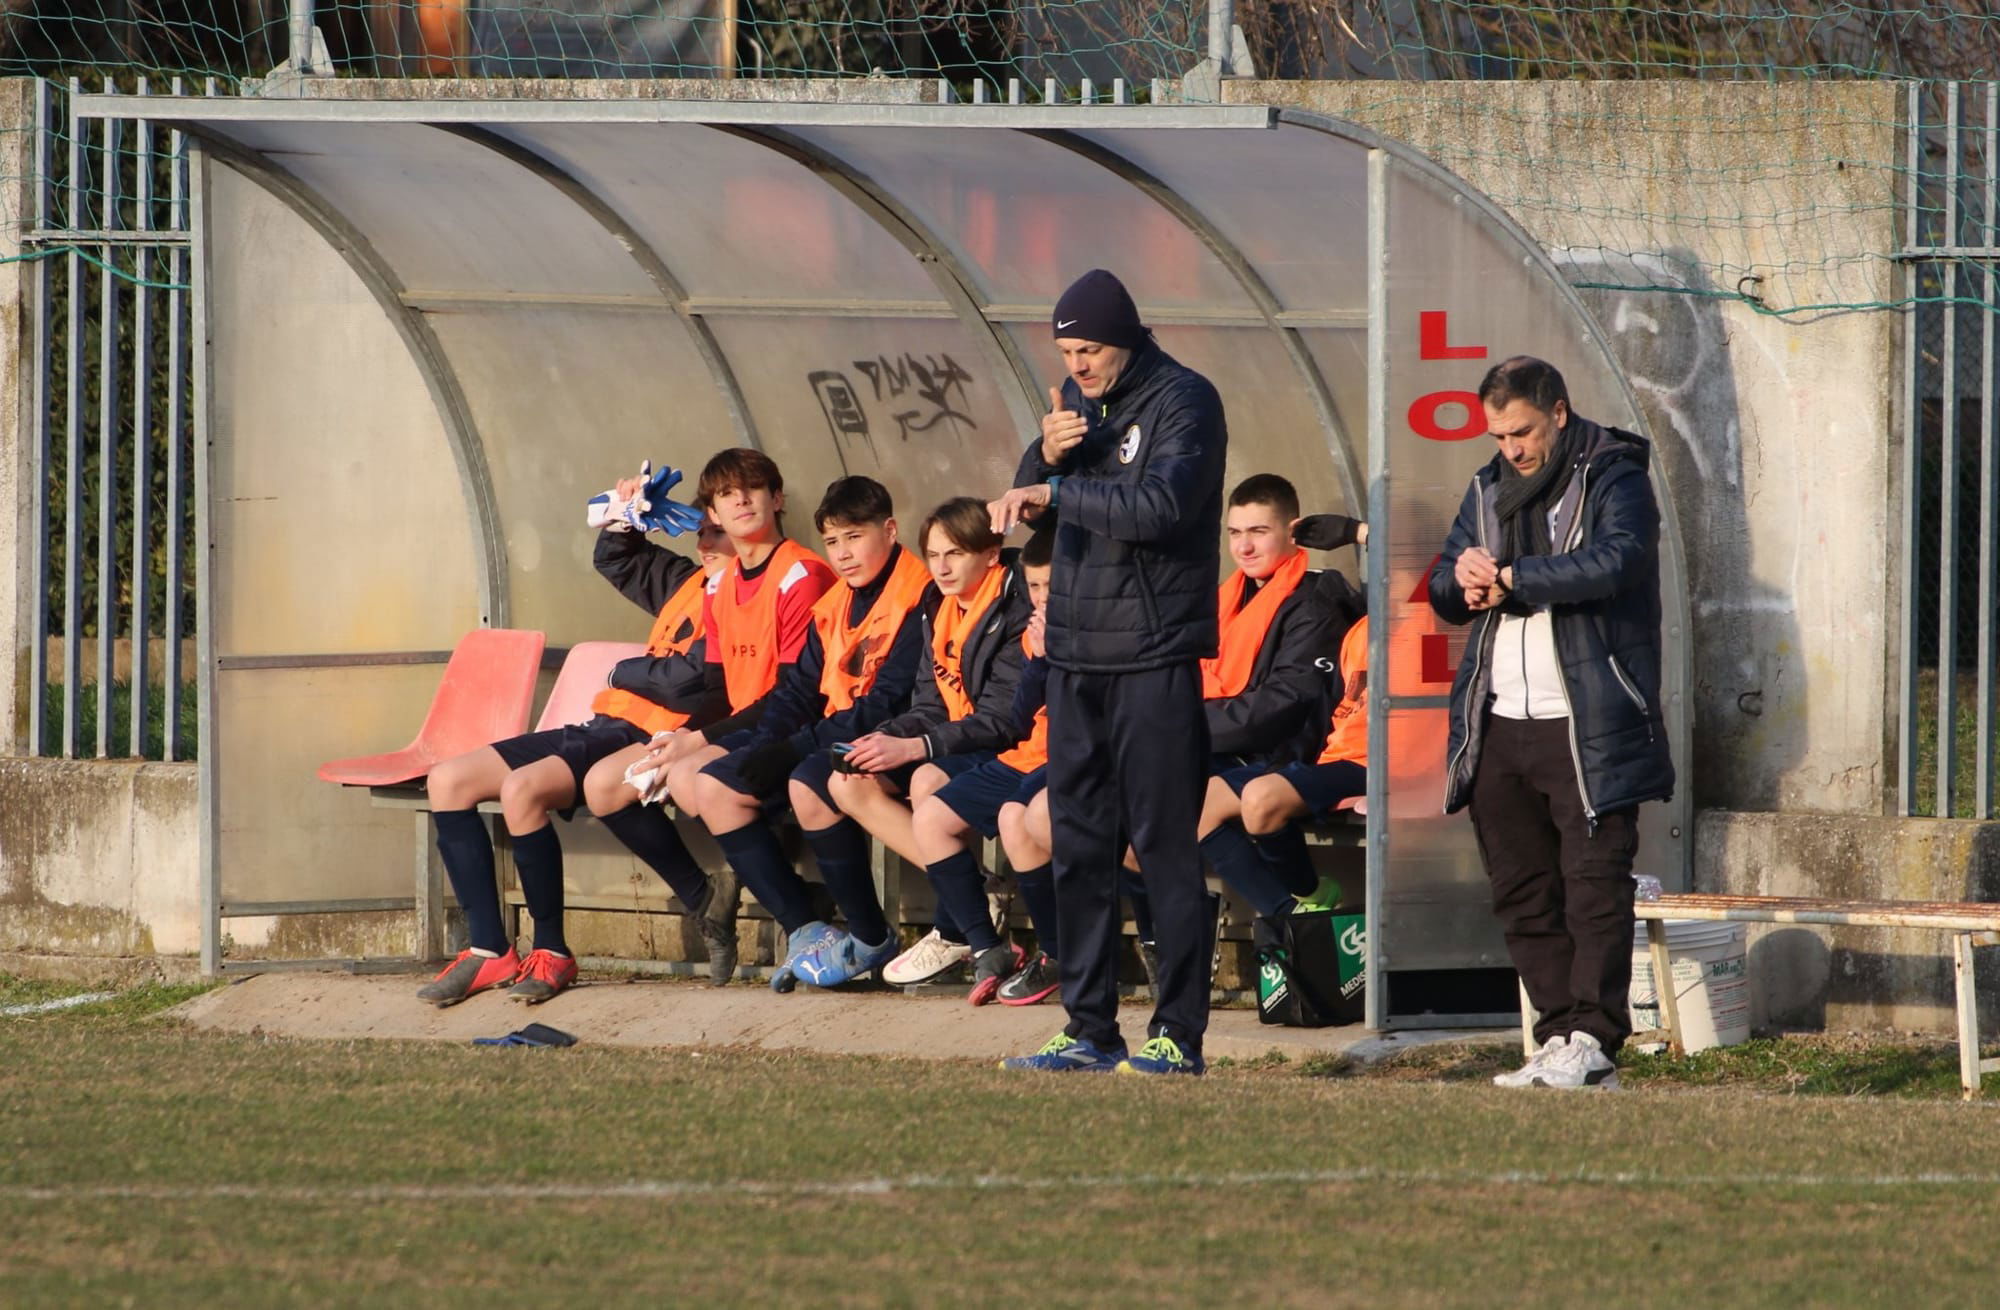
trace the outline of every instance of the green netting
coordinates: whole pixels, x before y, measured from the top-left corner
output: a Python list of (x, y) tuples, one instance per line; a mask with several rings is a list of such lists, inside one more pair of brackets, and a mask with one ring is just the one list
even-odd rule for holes
[[(1737, 301), (1764, 313), (1803, 316), (1953, 299), (1933, 276), (1915, 287), (1885, 287), (1879, 271), (1899, 256), (1895, 210), (1908, 188), (1904, 101), (1891, 79), (1943, 82), (2000, 76), (2000, 19), (1974, 0), (1921, 4), (1735, 0), (1700, 6), (1589, 0), (1571, 4), (1409, 0), (1244, 0), (1232, 7), (1248, 60), (1234, 71), (1266, 79), (1255, 94), (1288, 99), (1271, 81), (1332, 80), (1342, 92), (1305, 101), (1412, 141), (1495, 198), (1564, 259), (1579, 286)], [(1102, 89), (1123, 78), (1131, 98), (1215, 96), (1215, 83), (1179, 83), (1207, 52), (1207, 0), (452, 0), (318, 0), (311, 13), (326, 50), (312, 62), (335, 76), (517, 78), (885, 77), (943, 79), (962, 97), (1076, 97), (1086, 79)], [(0, 73), (32, 73), (134, 91), (140, 76), (241, 93), (287, 58), (293, 28), (288, 0), (18, 0), (0, 6)], [(1718, 83), (1746, 82), (1810, 97), (1813, 132), (1795, 132), (1797, 102), (1771, 101), (1765, 120), (1740, 93), (1707, 94)], [(1940, 93), (1931, 95), (1921, 169), (1936, 170)], [(1926, 175), (1919, 204), (1939, 205), (1940, 185)], [(1833, 169), (1837, 186), (1800, 187)]]
[[(1208, 9), (1203, 0), (623, 0), (319, 0), (311, 9), (336, 69), (376, 76), (697, 77), (720, 75), (920, 75), (992, 80), (1123, 76), (1138, 83), (1183, 74), (1204, 52)], [(2000, 61), (2000, 21), (1978, 0), (1920, 4), (1745, 0), (1682, 6), (1594, 0), (1578, 3), (1475, 3), (1463, 0), (1246, 0), (1233, 8), (1256, 68), (1277, 76), (1451, 79), (1910, 77), (1964, 80), (1991, 77)], [(288, 0), (16, 0), (0, 7), (0, 72), (149, 71), (239, 79), (261, 75), (286, 56)]]

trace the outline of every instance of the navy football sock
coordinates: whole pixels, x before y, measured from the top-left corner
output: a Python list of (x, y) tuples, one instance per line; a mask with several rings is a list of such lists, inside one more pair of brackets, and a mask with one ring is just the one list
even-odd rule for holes
[(869, 859), (868, 834), (851, 818), (845, 818), (830, 827), (803, 832), (813, 851), (822, 879), (846, 920), (848, 931), (862, 944), (879, 945), (887, 940), (891, 932), (878, 896)]
[(1056, 895), (1051, 876), (1051, 865), (1046, 863), (1035, 868), (1017, 871), (1018, 890), (1026, 904), (1040, 950), (1052, 959), (1061, 959)]
[(534, 927), (534, 949), (570, 955), (563, 929), (563, 859), (560, 843), (552, 823), (547, 823), (528, 834), (513, 834), (511, 840), (523, 896)]
[(466, 919), (471, 947), (503, 955), (508, 948), (499, 901), (493, 846), (485, 821), (475, 809), (433, 811), (439, 852), (455, 896)]
[(1311, 859), (1303, 828), (1296, 823), (1287, 823), (1276, 832), (1251, 838), (1258, 851), (1288, 891), (1295, 897), (1309, 896), (1317, 889), (1319, 880)]
[(944, 860), (928, 865), (926, 871), (941, 905), (965, 935), (965, 939), (976, 954), (1000, 944), (1000, 937), (993, 924), (984, 888), (984, 879), (975, 856), (969, 851), (962, 850)]
[(792, 866), (771, 827), (760, 819), (715, 838), (743, 884), (789, 935), (813, 920), (811, 895), (808, 886)]
[(1225, 822), (1199, 843), (1202, 856), (1222, 879), (1249, 902), (1259, 914), (1270, 916), (1280, 913), (1291, 899), (1286, 884), (1240, 826), (1233, 822)]
[(635, 804), (610, 814), (599, 816), (601, 822), (622, 844), (666, 882), (674, 894), (691, 910), (699, 910), (707, 898), (709, 885), (707, 877), (689, 852), (672, 819), (658, 806)]

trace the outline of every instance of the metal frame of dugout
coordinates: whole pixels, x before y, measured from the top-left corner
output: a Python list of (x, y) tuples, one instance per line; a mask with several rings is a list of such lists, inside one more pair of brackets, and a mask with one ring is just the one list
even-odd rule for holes
[[(786, 469), (797, 536), (821, 484), (848, 471), (880, 477), (910, 523), (946, 495), (1003, 488), (1059, 371), (1042, 324), (1064, 284), (1092, 265), (1119, 272), (1166, 349), (1217, 382), (1231, 418), (1230, 480), (1268, 469), (1291, 476), (1309, 509), (1365, 513), (1374, 533), (1364, 564), (1373, 615), (1368, 842), (1368, 1026), (1383, 1028), (1511, 1021), (1512, 983), (1467, 821), (1439, 812), (1447, 693), (1465, 633), (1437, 626), (1419, 589), (1472, 471), (1491, 453), (1472, 388), (1492, 360), (1532, 352), (1564, 369), (1580, 413), (1643, 433), (1646, 425), (1598, 327), (1543, 250), (1490, 201), (1406, 146), (1323, 115), (1261, 107), (798, 104), (676, 101), (291, 101), (83, 96), (81, 115), (165, 122), (194, 140), (200, 557), (204, 967), (221, 968), (221, 907), (247, 903), (275, 917), (274, 956), (312, 941), (305, 915), (409, 906), (409, 820), (312, 780), (318, 761), (380, 748), (408, 734), (457, 635), (478, 625), (542, 628), (552, 647), (639, 631), (631, 607), (591, 577), (581, 501), (644, 455), (692, 466), (725, 443), (763, 447)], [(1677, 761), (1688, 768), (1686, 594), (1676, 519), (1655, 461), (1663, 518), (1665, 709)], [(1683, 889), (1691, 836), (1686, 786), (1673, 804), (1646, 807), (1640, 867)], [(629, 895), (634, 865), (590, 846), (579, 826), (570, 887), (581, 898)]]

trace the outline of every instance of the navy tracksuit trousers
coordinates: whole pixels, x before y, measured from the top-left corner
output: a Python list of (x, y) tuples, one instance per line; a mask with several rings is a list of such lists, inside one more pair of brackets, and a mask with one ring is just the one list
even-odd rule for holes
[(1062, 944), (1059, 969), (1069, 1035), (1112, 1047), (1122, 1044), (1117, 1019), (1116, 961), (1120, 937), (1119, 883), (1124, 837), (1133, 845), (1151, 901), (1159, 960), (1159, 993), (1148, 1035), (1169, 1035), (1189, 1052), (1199, 1052), (1208, 1017), (1213, 925), (1196, 834), (1206, 784), (1209, 743), (1198, 663), (1130, 673), (1090, 673), (1051, 669), (1048, 686), (1049, 786), (1054, 880)]

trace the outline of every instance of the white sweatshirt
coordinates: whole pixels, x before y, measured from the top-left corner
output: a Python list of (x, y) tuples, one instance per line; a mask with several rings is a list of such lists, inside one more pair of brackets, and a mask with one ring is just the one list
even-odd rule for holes
[(1555, 649), (1550, 611), (1546, 606), (1525, 617), (1506, 614), (1500, 615), (1493, 648), (1491, 712), (1510, 719), (1559, 719), (1569, 717), (1569, 707), (1560, 679), (1560, 668)]

